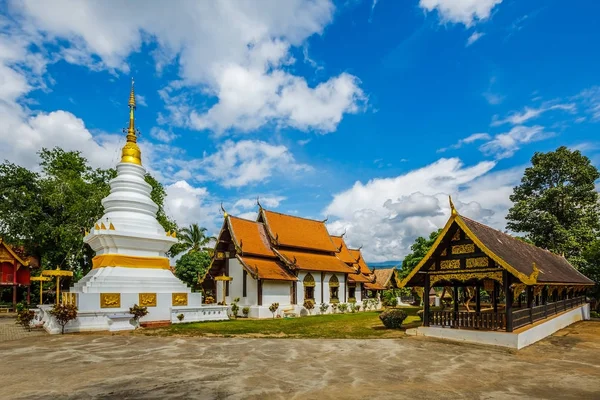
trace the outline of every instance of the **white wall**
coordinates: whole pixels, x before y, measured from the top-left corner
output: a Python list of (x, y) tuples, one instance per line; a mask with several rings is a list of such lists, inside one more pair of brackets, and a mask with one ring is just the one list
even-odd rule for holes
[(262, 286), (262, 297), (263, 299), (262, 304), (267, 307), (271, 304), (276, 302), (279, 303), (280, 307), (291, 304), (291, 282), (287, 281), (263, 281)]

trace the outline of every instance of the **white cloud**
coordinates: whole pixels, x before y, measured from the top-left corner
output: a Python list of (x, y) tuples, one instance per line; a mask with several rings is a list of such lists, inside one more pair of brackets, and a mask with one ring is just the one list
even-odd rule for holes
[(153, 127), (150, 131), (150, 135), (155, 139), (161, 142), (168, 143), (172, 141), (178, 137), (178, 135), (174, 133), (157, 127)]
[(531, 127), (519, 125), (512, 128), (510, 131), (495, 135), (492, 140), (480, 146), (480, 150), (487, 155), (493, 155), (498, 159), (510, 157), (519, 149), (522, 144), (538, 141), (548, 138), (554, 135), (554, 133), (545, 131), (543, 126), (537, 125)]
[(347, 73), (332, 77), (310, 88), (305, 79), (292, 74), (287, 66), (296, 63), (291, 54), (292, 47), (301, 47), (311, 35), (319, 35), (332, 20), (335, 9), (331, 1), (263, 0), (258, 8), (253, 1), (184, 2), (175, 7), (165, 7), (161, 2), (117, 1), (87, 2), (54, 1), (50, 4), (29, 0), (13, 3), (24, 29), (42, 33), (45, 40), (59, 46), (61, 55), (69, 62), (83, 64), (94, 70), (104, 68), (113, 71), (129, 72), (127, 57), (133, 52), (139, 51), (145, 42), (157, 45), (153, 53), (158, 72), (166, 65), (176, 63), (181, 79), (178, 83), (181, 88), (194, 88), (216, 98), (216, 103), (208, 108), (186, 103), (190, 98), (180, 97), (165, 105), (172, 114), (161, 116), (160, 122), (222, 132), (232, 129), (250, 131), (269, 123), (301, 129), (328, 132), (334, 130), (344, 114), (358, 112), (365, 99), (357, 78)]
[(558, 110), (564, 111), (572, 113), (576, 112), (576, 106), (574, 103), (556, 104), (549, 104), (547, 103), (538, 108), (525, 107), (522, 112), (515, 112), (504, 119), (499, 119), (492, 121), (491, 126), (499, 126), (505, 124), (519, 125), (536, 118), (549, 111)]
[(590, 116), (593, 121), (597, 121), (600, 120), (600, 86), (594, 86), (580, 92), (575, 98), (576, 99), (582, 102), (585, 112)]
[(440, 17), (443, 22), (461, 23), (468, 27), (489, 17), (493, 8), (502, 2), (502, 0), (419, 0), (419, 6), (428, 12), (437, 11)]
[(257, 207), (257, 199), (263, 207), (272, 208), (277, 208), (283, 200), (287, 199), (282, 196), (259, 196), (256, 198), (246, 198), (237, 200), (234, 204), (233, 207), (237, 209), (251, 209)]
[(466, 48), (470, 46), (486, 34), (484, 33), (483, 33), (475, 31), (469, 37), (466, 44)]
[(201, 162), (201, 166), (206, 175), (206, 179), (217, 180), (223, 187), (238, 187), (265, 181), (275, 173), (285, 174), (291, 176), (302, 171), (311, 171), (311, 166), (297, 163), (285, 145), (274, 145), (261, 141), (244, 140), (236, 142), (228, 140), (220, 144), (217, 152), (206, 157)]
[(136, 101), (136, 105), (143, 106), (143, 107), (147, 107), (147, 105), (145, 97), (141, 95), (136, 93), (135, 95)]
[(209, 235), (213, 235), (217, 234), (221, 226), (222, 218), (219, 212), (219, 204), (212, 199), (207, 189), (203, 187), (197, 187), (190, 185), (186, 180), (181, 180), (165, 186), (165, 190), (167, 194), (165, 201), (165, 210), (168, 215), (175, 219), (179, 226), (186, 226), (195, 223), (207, 228)]
[(441, 148), (436, 151), (440, 153), (446, 151), (449, 149), (457, 149), (461, 148), (464, 144), (470, 144), (476, 141), (483, 140), (487, 140), (491, 139), (491, 136), (487, 133), (475, 133), (465, 138), (461, 139), (456, 143), (447, 148)]
[(347, 230), (346, 237), (350, 246), (363, 246), (364, 257), (371, 261), (398, 260), (404, 257), (417, 236), (427, 236), (430, 232), (443, 226), (449, 215), (448, 195), (452, 195), (455, 205), (462, 214), (493, 226), (500, 229), (504, 228), (506, 211), (510, 204), (509, 195), (521, 176), (524, 167), (501, 171), (492, 172), (496, 162), (481, 162), (467, 168), (458, 158), (440, 160), (424, 167), (393, 178), (381, 178), (373, 179), (366, 183), (356, 182), (351, 188), (335, 195), (332, 201), (324, 210), (324, 214), (331, 216), (328, 227), (333, 234), (338, 234)]

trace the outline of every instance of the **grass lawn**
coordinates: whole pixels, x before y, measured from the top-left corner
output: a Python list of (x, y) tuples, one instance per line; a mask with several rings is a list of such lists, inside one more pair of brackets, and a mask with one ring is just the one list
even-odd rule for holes
[(386, 329), (379, 319), (379, 312), (370, 311), (366, 312), (339, 314), (333, 314), (292, 318), (265, 319), (261, 320), (249, 319), (240, 319), (227, 321), (174, 324), (166, 328), (146, 329), (137, 332), (147, 335), (167, 336), (172, 335), (197, 336), (246, 337), (312, 338), (394, 338), (403, 337), (405, 329), (420, 326), (420, 319), (416, 316), (408, 316), (404, 322), (403, 328), (398, 330)]

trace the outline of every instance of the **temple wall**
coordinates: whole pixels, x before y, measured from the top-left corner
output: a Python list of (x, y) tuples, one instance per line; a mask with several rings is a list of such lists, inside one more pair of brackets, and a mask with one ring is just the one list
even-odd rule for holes
[[(323, 302), (321, 295), (321, 272), (312, 272), (315, 282), (314, 296), (315, 304), (315, 310), (318, 310), (319, 305)], [(297, 304), (301, 306), (304, 302), (304, 290), (303, 281), (305, 277), (309, 272), (307, 271), (300, 271), (298, 275), (297, 288)]]
[(291, 300), (290, 296), (291, 290), (291, 283), (288, 281), (263, 281), (262, 291), (263, 301), (263, 306), (268, 306), (273, 303), (279, 303), (280, 307), (291, 304)]
[[(229, 258), (229, 270), (228, 275), (234, 279), (229, 282), (229, 296), (227, 296), (226, 301), (227, 304), (231, 304), (236, 297), (240, 298), (240, 304), (245, 304), (243, 301), (243, 268), (240, 262), (237, 258)], [(222, 286), (222, 284), (218, 282), (217, 286)], [(249, 281), (253, 279), (250, 276), (248, 280)], [(256, 296), (254, 299), (254, 303), (256, 303)]]
[(347, 297), (345, 297), (346, 290), (346, 281), (345, 274), (339, 273), (335, 274), (331, 273), (326, 273), (325, 275), (323, 296), (325, 303), (330, 304), (331, 302), (329, 282), (332, 276), (335, 275), (337, 276), (339, 283), (338, 295), (339, 303), (343, 303), (347, 302)]

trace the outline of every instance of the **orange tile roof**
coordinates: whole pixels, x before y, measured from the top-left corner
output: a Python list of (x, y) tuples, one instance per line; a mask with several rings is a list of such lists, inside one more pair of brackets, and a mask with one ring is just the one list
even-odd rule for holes
[(372, 273), (372, 272), (365, 262), (359, 249), (349, 249), (350, 254), (357, 260), (358, 258), (358, 264), (360, 267), (360, 272), (365, 274), (369, 274)]
[(373, 283), (366, 283), (364, 284), (364, 288), (370, 290), (385, 290), (386, 288), (379, 283), (377, 282)]
[(384, 269), (375, 269), (374, 272), (376, 278), (376, 282), (385, 287), (387, 287), (390, 285), (391, 281), (394, 277), (395, 268), (386, 268)]
[(295, 281), (298, 279), (294, 275), (286, 270), (277, 260), (243, 256), (236, 256), (253, 277), (268, 280), (274, 280)]
[(349, 274), (348, 276), (348, 280), (351, 282), (355, 282), (370, 283), (371, 281), (371, 279), (369, 277), (362, 274)]
[(282, 256), (282, 260), (298, 269), (313, 271), (340, 272), (343, 273), (355, 273), (355, 271), (345, 263), (335, 256), (331, 255), (326, 255), (295, 251), (289, 251), (277, 250), (276, 252)]
[(330, 236), (336, 248), (340, 250), (337, 254), (337, 257), (341, 259), (344, 262), (351, 265), (356, 263), (356, 258), (352, 256), (348, 249), (342, 236)]
[(267, 229), (274, 239), (276, 238), (280, 246), (285, 246), (329, 252), (336, 252), (337, 250), (326, 228), (324, 222), (297, 217), (265, 210), (261, 208), (260, 213), (264, 220)]
[(258, 222), (243, 219), (231, 216), (228, 216), (228, 222), (234, 241), (241, 249), (243, 254), (249, 254), (272, 257), (277, 257), (270, 246), (268, 237), (263, 224)]

